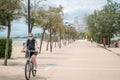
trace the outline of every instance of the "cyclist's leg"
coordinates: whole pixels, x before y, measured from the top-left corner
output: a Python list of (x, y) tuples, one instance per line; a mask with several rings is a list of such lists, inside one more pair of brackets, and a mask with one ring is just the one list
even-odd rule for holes
[(35, 68), (37, 68), (37, 64), (36, 57), (37, 56), (36, 53), (33, 53), (31, 56), (33, 62), (35, 66)]

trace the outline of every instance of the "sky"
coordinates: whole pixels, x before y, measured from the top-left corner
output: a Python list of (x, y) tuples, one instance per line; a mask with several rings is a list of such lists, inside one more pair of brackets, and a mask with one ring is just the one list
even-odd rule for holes
[[(43, 2), (40, 4), (45, 5), (55, 6), (59, 7), (57, 6), (61, 5), (63, 6), (63, 10), (64, 16), (63, 15), (64, 19), (64, 22), (72, 23), (74, 22), (74, 18), (77, 16), (81, 16), (81, 17), (87, 14), (88, 15), (93, 13), (95, 9), (96, 11), (96, 9), (98, 10), (102, 9), (102, 7), (108, 2), (105, 0), (48, 0)], [(22, 17), (22, 19), (15, 21), (12, 22), (12, 25), (11, 36), (27, 36), (27, 24), (26, 24), (24, 19)], [(34, 35), (35, 33), (39, 33), (43, 31), (42, 30), (38, 28), (34, 28), (33, 31)], [(3, 30), (5, 31), (0, 32), (0, 36), (6, 36), (7, 32), (7, 29)], [(120, 0), (112, 0), (117, 2), (120, 3)]]

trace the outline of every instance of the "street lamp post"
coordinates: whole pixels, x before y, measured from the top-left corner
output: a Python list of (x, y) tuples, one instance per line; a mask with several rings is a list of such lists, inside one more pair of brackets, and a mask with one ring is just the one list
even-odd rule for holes
[[(30, 10), (30, 0), (28, 0), (28, 33), (31, 33), (32, 32), (31, 28), (31, 24), (29, 23), (31, 23)], [(37, 5), (35, 2), (35, 6), (34, 10), (36, 10), (36, 5), (37, 7), (39, 3), (43, 1), (48, 1), (46, 0), (41, 0), (37, 2)]]
[(66, 45), (66, 32), (67, 28), (65, 26), (65, 47)]
[(30, 0), (28, 0), (28, 33), (32, 32), (30, 30)]
[[(65, 22), (65, 24), (68, 28), (68, 22)], [(65, 46), (66, 44), (66, 32), (65, 34)], [(65, 28), (65, 32), (68, 31), (67, 28)]]
[(68, 46), (70, 42), (70, 27), (71, 25), (69, 23), (68, 28)]

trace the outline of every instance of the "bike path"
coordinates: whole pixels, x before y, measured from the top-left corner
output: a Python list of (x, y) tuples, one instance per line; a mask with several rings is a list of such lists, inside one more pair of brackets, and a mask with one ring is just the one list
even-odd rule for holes
[[(43, 49), (42, 54), (38, 55), (37, 59), (38, 65), (37, 77), (31, 77), (31, 80), (120, 80), (120, 75), (119, 77), (120, 71), (120, 57), (107, 50), (104, 49), (98, 46), (97, 45), (96, 43), (92, 43), (92, 45), (90, 42), (82, 40), (79, 40), (74, 43), (69, 44), (69, 47), (67, 44), (66, 48), (64, 45), (60, 50), (58, 47), (53, 49), (53, 52), (51, 53), (44, 50)], [(1, 66), (1, 63), (3, 63), (3, 60), (0, 60), (0, 80), (25, 80), (24, 73), (24, 67), (26, 59), (22, 58), (17, 58), (9, 60), (9, 64), (7, 67), (3, 66)]]

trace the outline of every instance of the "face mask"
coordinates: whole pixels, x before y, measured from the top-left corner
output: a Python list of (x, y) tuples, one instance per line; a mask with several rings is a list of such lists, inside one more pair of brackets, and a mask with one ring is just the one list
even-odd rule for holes
[(32, 40), (32, 37), (28, 37), (29, 40)]

